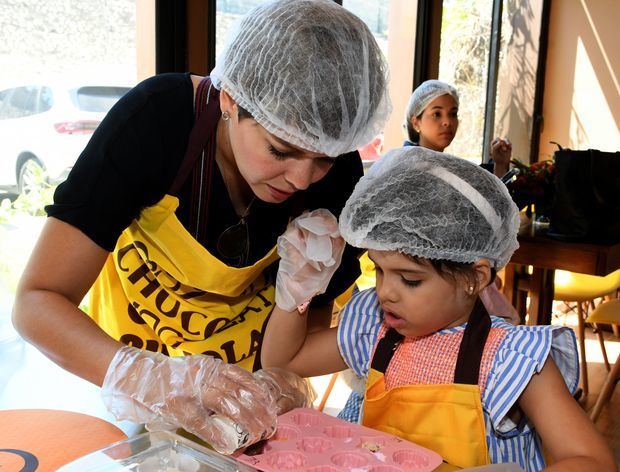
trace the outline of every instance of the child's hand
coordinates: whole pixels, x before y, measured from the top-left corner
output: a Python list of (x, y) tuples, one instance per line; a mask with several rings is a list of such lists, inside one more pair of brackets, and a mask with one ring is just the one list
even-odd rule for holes
[(277, 276), (276, 289), (276, 305), (283, 310), (290, 312), (310, 301), (314, 296), (325, 291), (332, 276), (340, 264), (345, 244), (338, 231), (338, 223), (335, 217), (326, 209), (318, 209), (300, 216), (290, 223), (284, 234), (278, 238), (278, 253), (281, 259)]
[(282, 369), (272, 367), (262, 369), (255, 372), (254, 376), (265, 383), (276, 402), (277, 408), (277, 415), (283, 414), (295, 408), (311, 407), (316, 397), (316, 393), (308, 381), (292, 372)]

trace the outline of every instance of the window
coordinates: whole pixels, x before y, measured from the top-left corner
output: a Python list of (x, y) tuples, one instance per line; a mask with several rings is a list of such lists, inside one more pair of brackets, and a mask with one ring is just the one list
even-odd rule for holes
[(37, 98), (38, 88), (33, 86), (27, 86), (25, 87), (19, 87), (9, 90), (3, 104), (2, 113), (3, 119), (16, 118), (24, 117), (35, 114), (37, 110)]
[(528, 2), (503, 1), (496, 98), (493, 127), (493, 136), (505, 136), (511, 140), (513, 147), (513, 157), (525, 162), (538, 160), (538, 139), (541, 111), (537, 109), (537, 90), (543, 74), (539, 70), (545, 57), (544, 44), (546, 40), (540, 35), (543, 33), (541, 25), (546, 24), (545, 2), (541, 0)]
[[(353, 13), (364, 21), (372, 33), (387, 61), (390, 47), (388, 39), (388, 20), (389, 6), (390, 2), (387, 0), (342, 0), (342, 6)], [(378, 159), (384, 149), (386, 129), (384, 130), (375, 139), (358, 150), (366, 167), (374, 161)], [(399, 133), (398, 128), (398, 124), (396, 124), (395, 135)]]
[(547, 21), (548, 1), (517, 2), (506, 0), (443, 0), (438, 78), (455, 86), (460, 94), (459, 129), (453, 142), (446, 151), (479, 162), (487, 159), (490, 142), (494, 137), (509, 138), (513, 145), (513, 157), (526, 162), (537, 159), (540, 105), (537, 96), (538, 85), (542, 79), (542, 72), (538, 70), (544, 62), (546, 41), (542, 27)]
[(459, 128), (453, 141), (446, 151), (453, 154), (479, 162), (482, 155), (489, 51), (489, 42), (491, 27), (492, 0), (444, 0), (441, 27), (439, 79), (454, 86), (459, 94)]
[(216, 47), (215, 51), (216, 57), (221, 53), (228, 33), (235, 22), (252, 8), (268, 1), (269, 0), (216, 0)]
[(50, 87), (42, 86), (39, 96), (38, 111), (43, 112), (47, 111), (51, 109), (53, 105), (53, 95), (52, 91)]
[(368, 158), (364, 151), (375, 146), (375, 159), (377, 154), (393, 148), (402, 146), (406, 133), (403, 126), (405, 109), (413, 89), (412, 85), (414, 81), (414, 64), (416, 45), (416, 26), (418, 15), (418, 4), (421, 0), (417, 2), (386, 0), (343, 0), (342, 4), (365, 21), (372, 32), (386, 57), (389, 69), (389, 93), (393, 109), (380, 139), (362, 149), (361, 153), (363, 158)]
[(128, 87), (113, 87), (92, 86), (88, 87), (81, 87), (73, 92), (79, 109), (84, 111), (95, 112), (100, 112), (107, 113), (118, 100), (126, 93), (130, 90)]
[(11, 313), (16, 286), (45, 220), (43, 206), (51, 201), (56, 184), (64, 179), (93, 132), (68, 133), (91, 121), (100, 121), (113, 103), (136, 82), (154, 73), (154, 69), (140, 68), (140, 62), (154, 50), (154, 40), (147, 41), (148, 37), (154, 37), (154, 21), (141, 14), (152, 3), (133, 0), (114, 0), (110, 2), (38, 2), (3, 2), (0, 18), (3, 46), (0, 54), (0, 197), (0, 360), (0, 409), (27, 408), (44, 408), (76, 410), (105, 417), (98, 390), (59, 368), (18, 337), (11, 324)]

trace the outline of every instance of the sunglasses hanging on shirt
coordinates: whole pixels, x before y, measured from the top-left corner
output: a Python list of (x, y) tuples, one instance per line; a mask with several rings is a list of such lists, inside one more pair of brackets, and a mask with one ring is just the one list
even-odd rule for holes
[(218, 238), (216, 247), (219, 253), (224, 259), (227, 264), (236, 267), (243, 267), (247, 265), (249, 259), (250, 249), (250, 243), (247, 219), (256, 197), (254, 195), (243, 214), (240, 218), (239, 222), (225, 229)]

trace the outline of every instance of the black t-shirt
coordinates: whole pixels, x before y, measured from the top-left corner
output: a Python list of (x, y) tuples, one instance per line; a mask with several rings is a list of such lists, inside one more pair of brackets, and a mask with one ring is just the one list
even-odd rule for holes
[[(181, 74), (162, 74), (143, 81), (126, 94), (110, 111), (97, 129), (71, 171), (66, 181), (59, 185), (54, 195), (54, 203), (46, 207), (47, 214), (66, 222), (79, 229), (102, 248), (112, 251), (120, 234), (134, 219), (138, 218), (141, 210), (158, 202), (169, 190), (184, 156), (190, 132), (194, 123), (193, 85), (189, 73)], [(328, 208), (337, 217), (363, 172), (361, 161), (357, 151), (340, 157), (323, 179), (280, 205), (256, 200), (247, 219), (250, 242), (249, 264), (263, 257), (276, 243), (277, 237), (285, 231), (290, 216), (294, 216), (302, 209)], [(214, 165), (206, 238), (198, 241), (215, 256), (223, 260), (216, 248), (216, 241), (224, 230), (239, 221), (218, 168)], [(316, 298), (314, 304), (331, 300), (348, 288), (360, 273), (358, 261), (359, 250), (347, 245), (342, 263), (325, 294)], [(188, 223), (188, 204), (191, 193), (191, 178), (187, 181), (178, 195), (180, 201), (177, 216), (187, 229)]]

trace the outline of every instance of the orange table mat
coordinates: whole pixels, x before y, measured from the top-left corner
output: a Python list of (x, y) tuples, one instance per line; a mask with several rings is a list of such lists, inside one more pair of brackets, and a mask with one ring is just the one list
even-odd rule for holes
[(16, 410), (0, 410), (0, 472), (41, 472), (54, 471), (59, 467), (84, 455), (126, 438), (125, 433), (117, 427), (99, 418), (74, 412), (39, 409), (20, 409)]

